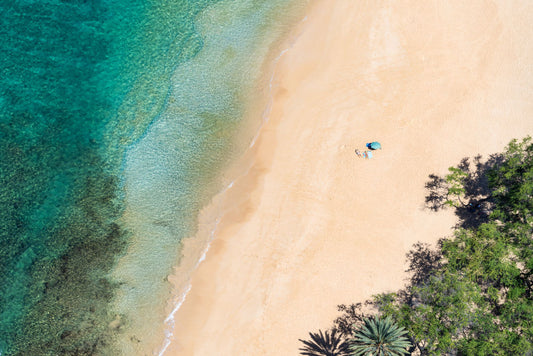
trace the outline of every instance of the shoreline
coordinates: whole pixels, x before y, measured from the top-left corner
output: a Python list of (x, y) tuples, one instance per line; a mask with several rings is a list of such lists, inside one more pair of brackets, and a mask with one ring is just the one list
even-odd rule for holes
[[(520, 92), (519, 78), (527, 84), (531, 76), (518, 60), (508, 59), (508, 52), (528, 56), (527, 49), (515, 47), (529, 37), (528, 30), (510, 32), (513, 16), (521, 15), (510, 5), (489, 5), (481, 11), (473, 5), (444, 5), (437, 10), (428, 5), (412, 6), (425, 15), (408, 24), (409, 10), (383, 4), (362, 5), (338, 0), (333, 7), (324, 0), (309, 6), (307, 23), (298, 25), (303, 33), (276, 66), (270, 119), (263, 124), (256, 142), (241, 161), (251, 165), (246, 175), (239, 177), (202, 212), (198, 237), (210, 231), (216, 234), (204, 262), (193, 271), (191, 289), (175, 316), (174, 338), (164, 355), (222, 354), (242, 353), (267, 355), (284, 350), (297, 352), (298, 338), (305, 338), (308, 332), (329, 327), (334, 317), (336, 304), (362, 301), (374, 293), (395, 290), (403, 285), (406, 253), (416, 241), (432, 243), (448, 234), (456, 219), (450, 211), (431, 213), (422, 209), (425, 191), (423, 185), (430, 173), (445, 174), (447, 167), (458, 164), (462, 157), (499, 152), (514, 137), (519, 138), (533, 132), (533, 124), (528, 122), (526, 114), (531, 114), (530, 95)], [(374, 139), (385, 145), (371, 160), (358, 159), (353, 151)], [(197, 237), (184, 240), (183, 251), (194, 249)], [(175, 285), (184, 284), (178, 269), (171, 279)], [(483, 125), (488, 118), (494, 127)], [(211, 231), (207, 222), (217, 225)]]
[[(256, 150), (256, 143), (265, 125), (269, 120), (273, 98), (273, 82), (275, 78), (277, 65), (279, 61), (291, 48), (301, 32), (297, 30), (292, 30), (276, 43), (265, 61), (263, 73), (267, 73), (264, 77), (266, 84), (259, 84), (259, 92), (265, 92), (267, 97), (261, 96), (257, 100), (251, 102), (244, 121), (252, 125), (259, 113), (261, 119), (248, 147), (241, 157), (227, 167), (223, 172), (223, 177), (234, 177), (228, 182), (223, 184), (223, 189), (214, 196), (208, 205), (203, 208), (199, 213), (198, 231), (195, 235), (183, 240), (180, 250), (180, 259), (173, 272), (168, 278), (173, 287), (173, 298), (169, 300), (167, 308), (172, 308), (170, 312), (164, 321), (164, 330), (165, 336), (163, 344), (157, 352), (159, 356), (164, 355), (172, 343), (175, 324), (175, 316), (185, 301), (192, 287), (191, 282), (191, 277), (200, 265), (204, 261), (214, 239), (220, 222), (227, 213), (223, 207), (228, 204), (226, 200), (228, 194), (236, 182), (243, 178), (248, 176), (253, 165), (252, 161)], [(304, 16), (293, 27), (300, 28), (308, 16)], [(242, 131), (250, 130), (245, 123)], [(307, 5), (308, 9), (313, 5)]]

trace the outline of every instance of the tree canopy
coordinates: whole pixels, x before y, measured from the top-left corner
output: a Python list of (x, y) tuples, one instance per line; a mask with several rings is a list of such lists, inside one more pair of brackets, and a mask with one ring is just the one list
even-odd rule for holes
[(406, 354), (411, 345), (405, 335), (407, 332), (404, 328), (399, 326), (389, 317), (384, 318), (377, 317), (373, 318), (366, 318), (360, 328), (354, 332), (354, 335), (351, 341), (351, 348), (353, 356), (363, 356), (367, 355), (384, 356), (401, 356)]
[(330, 335), (329, 330), (323, 333), (320, 329), (318, 333), (309, 333), (311, 340), (305, 340), (299, 339), (305, 346), (299, 349), (301, 355), (312, 356), (347, 356), (351, 355), (349, 343), (338, 334), (336, 330), (332, 330)]
[(377, 295), (363, 304), (341, 305), (338, 309), (343, 313), (335, 322), (333, 328), (347, 338), (358, 332), (368, 317), (367, 305), (379, 317), (390, 318), (407, 331), (407, 336), (412, 346), (409, 352), (420, 355), (533, 355), (533, 143), (530, 136), (521, 141), (512, 140), (502, 154), (494, 155), (484, 162), (479, 156), (474, 158), (473, 164), (466, 158), (456, 167), (452, 167), (444, 179), (433, 174), (426, 186), (429, 192), (426, 202), (428, 207), (436, 211), (447, 206), (454, 208), (459, 220), (452, 237), (440, 240), (436, 249), (421, 243), (416, 244), (408, 255), (410, 279), (406, 287), (400, 291)]

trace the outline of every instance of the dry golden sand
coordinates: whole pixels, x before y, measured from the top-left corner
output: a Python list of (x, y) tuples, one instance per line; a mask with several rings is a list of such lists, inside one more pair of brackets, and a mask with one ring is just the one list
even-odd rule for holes
[[(443, 174), (464, 157), (501, 151), (511, 138), (533, 134), (533, 1), (388, 1), (320, 0), (310, 8), (307, 21), (299, 26), (300, 37), (277, 65), (272, 112), (253, 150), (253, 166), (227, 191), (214, 199), (215, 204), (224, 211), (206, 259), (192, 275), (192, 288), (176, 317), (175, 337), (165, 355), (296, 355), (300, 338), (306, 338), (307, 332), (330, 327), (338, 304), (362, 301), (376, 293), (396, 290), (405, 284), (405, 255), (415, 241), (433, 242), (449, 234), (455, 222), (452, 212), (434, 213), (424, 209), (425, 183), (430, 173)], [(353, 152), (371, 140), (379, 140), (385, 147), (370, 160), (359, 158)], [(194, 238), (184, 248), (193, 250)]]

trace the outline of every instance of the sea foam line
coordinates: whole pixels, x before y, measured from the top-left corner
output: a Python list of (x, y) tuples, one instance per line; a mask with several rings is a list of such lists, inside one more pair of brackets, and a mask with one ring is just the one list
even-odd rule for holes
[[(269, 99), (265, 108), (261, 116), (261, 123), (249, 146), (249, 149), (253, 148), (264, 126), (269, 120), (274, 98), (273, 91), (273, 84), (275, 77), (278, 63), (283, 56), (293, 47), (295, 42), (301, 36), (301, 32), (291, 40), (288, 47), (282, 50), (274, 60), (273, 69), (270, 77), (268, 87)], [(190, 277), (183, 293), (180, 294), (176, 300), (174, 308), (164, 321), (167, 328), (164, 329), (165, 338), (162, 346), (157, 356), (163, 356), (169, 346), (174, 335), (175, 320), (174, 316), (184, 303), (187, 296), (192, 288)], [(205, 259), (215, 235), (219, 223), (225, 214), (222, 211), (216, 219), (214, 227), (210, 232), (206, 247), (200, 257), (191, 271), (191, 275)], [(247, 175), (253, 165), (253, 161), (243, 173), (238, 176), (233, 180), (216, 195), (223, 195), (232, 188), (237, 180)], [(307, 21), (307, 16), (305, 16), (298, 25)]]

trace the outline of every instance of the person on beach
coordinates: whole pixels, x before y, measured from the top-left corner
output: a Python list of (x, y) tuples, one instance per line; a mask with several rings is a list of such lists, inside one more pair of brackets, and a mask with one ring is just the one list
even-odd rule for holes
[(361, 157), (362, 155), (361, 151), (357, 149), (356, 148), (355, 152), (358, 157)]

